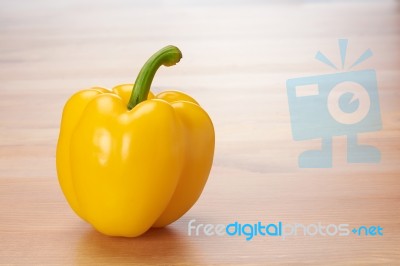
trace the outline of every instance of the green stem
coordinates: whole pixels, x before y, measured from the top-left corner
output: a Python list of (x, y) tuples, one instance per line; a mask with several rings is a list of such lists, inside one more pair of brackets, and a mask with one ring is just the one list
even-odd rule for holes
[(137, 77), (133, 87), (131, 96), (127, 107), (130, 110), (134, 108), (139, 103), (146, 100), (150, 89), (150, 87), (156, 72), (161, 65), (168, 66), (174, 65), (179, 62), (182, 57), (181, 51), (175, 46), (170, 45), (163, 48), (150, 57), (146, 63), (143, 66), (138, 76)]

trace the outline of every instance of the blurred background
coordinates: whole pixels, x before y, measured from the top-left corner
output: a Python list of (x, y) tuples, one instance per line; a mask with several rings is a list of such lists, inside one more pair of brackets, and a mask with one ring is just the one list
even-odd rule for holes
[[(257, 146), (261, 139), (267, 146), (277, 142), (272, 136), (291, 140), (286, 99), (286, 79), (323, 73), (332, 73), (332, 69), (313, 58), (320, 49), (335, 64), (340, 65), (340, 59), (337, 38), (349, 38), (348, 62), (354, 62), (357, 57), (369, 47), (375, 55), (360, 65), (359, 69), (375, 68), (379, 74), (379, 84), (383, 93), (397, 93), (397, 89), (389, 92), (385, 88), (398, 83), (399, 49), (399, 1), (380, 1), (103, 1), (1, 1), (0, 18), (0, 99), (2, 134), (0, 140), (1, 144), (34, 144), (55, 143), (62, 107), (69, 96), (77, 90), (97, 85), (109, 88), (122, 83), (132, 83), (143, 64), (152, 53), (165, 45), (172, 44), (177, 46), (183, 51), (183, 58), (177, 66), (159, 69), (153, 84), (154, 90), (177, 89), (193, 95), (211, 114), (217, 127), (217, 133), (221, 135), (219, 146), (230, 140), (254, 140)], [(222, 150), (216, 154), (217, 164), (242, 164), (243, 156), (228, 150), (226, 154)], [(252, 158), (247, 167), (254, 169), (279, 168), (283, 166), (278, 159), (272, 158), (273, 164), (266, 166), (263, 158)], [(387, 95), (384, 106), (389, 111), (396, 107), (396, 98)], [(11, 119), (7, 111), (7, 106), (15, 109)], [(246, 153), (250, 156), (255, 156), (251, 147)], [(34, 170), (19, 175), (35, 175)], [(22, 123), (31, 130), (28, 135), (25, 127), (21, 128)], [(234, 130), (240, 123), (241, 131)], [(230, 160), (225, 157), (241, 156)], [(218, 160), (222, 154), (226, 160)], [(268, 130), (261, 130), (260, 125)]]

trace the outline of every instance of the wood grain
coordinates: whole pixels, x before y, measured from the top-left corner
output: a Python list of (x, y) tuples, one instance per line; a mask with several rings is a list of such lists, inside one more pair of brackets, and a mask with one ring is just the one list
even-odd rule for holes
[[(0, 6), (0, 264), (23, 265), (59, 265), (188, 264), (226, 264), (361, 265), (368, 264), (395, 265), (400, 263), (400, 131), (399, 82), (400, 10), (398, 1), (335, 2), (309, 1), (237, 1), (230, 3), (208, 1), (195, 4), (182, 1), (152, 1), (140, 4), (127, 1), (75, 1), (1, 1)], [(174, 67), (160, 69), (154, 81), (154, 91), (172, 88), (181, 90), (194, 96), (211, 115), (216, 128), (216, 149), (214, 165), (206, 188), (200, 200), (182, 219), (164, 229), (153, 230), (136, 239), (111, 238), (99, 234), (72, 213), (59, 188), (55, 168), (55, 149), (63, 105), (70, 95), (79, 89), (96, 85), (108, 87), (133, 81), (143, 63), (154, 51), (167, 44), (177, 45), (183, 52), (183, 60)], [(302, 151), (319, 145), (319, 141), (296, 142), (292, 139), (285, 83), (290, 78), (335, 72), (314, 59), (316, 51), (321, 50), (336, 63), (340, 62), (337, 44), (337, 38), (349, 38), (348, 61), (352, 61), (369, 47), (375, 55), (357, 69), (374, 68), (377, 72), (383, 127), (381, 131), (360, 135), (360, 141), (378, 147), (383, 154), (380, 164), (347, 164), (345, 154), (346, 138), (334, 138), (334, 167), (330, 169), (299, 169), (296, 158)], [(199, 223), (262, 222), (311, 223), (347, 223), (353, 225), (380, 225), (385, 229), (382, 237), (310, 237), (298, 236), (285, 239), (259, 236), (248, 242), (242, 237), (188, 236), (187, 225), (192, 218)]]

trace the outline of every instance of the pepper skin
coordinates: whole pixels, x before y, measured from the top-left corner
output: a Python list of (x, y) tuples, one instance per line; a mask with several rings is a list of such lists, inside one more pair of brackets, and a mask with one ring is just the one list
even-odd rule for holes
[(63, 192), (72, 209), (83, 219), (105, 235), (133, 237), (143, 234), (151, 227), (163, 227), (177, 220), (193, 206), (199, 197), (206, 183), (212, 165), (215, 139), (213, 124), (208, 115), (193, 98), (181, 92), (173, 91), (166, 91), (154, 96), (150, 91), (150, 86), (156, 71), (161, 65), (170, 66), (176, 64), (182, 58), (180, 50), (173, 46), (167, 46), (156, 53), (144, 65), (137, 78), (135, 84), (127, 84), (114, 87), (112, 91), (98, 87), (79, 91), (70, 98), (64, 107), (57, 149), (56, 159), (58, 178)]

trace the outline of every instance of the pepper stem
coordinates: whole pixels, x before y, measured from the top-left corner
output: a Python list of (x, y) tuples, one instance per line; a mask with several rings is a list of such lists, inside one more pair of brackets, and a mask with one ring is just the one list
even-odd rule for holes
[(156, 72), (161, 65), (168, 66), (174, 65), (179, 62), (182, 57), (181, 51), (175, 46), (170, 45), (163, 48), (151, 56), (143, 66), (138, 76), (137, 77), (133, 87), (131, 96), (127, 107), (130, 110), (134, 108), (139, 103), (146, 100), (150, 89), (150, 87)]

